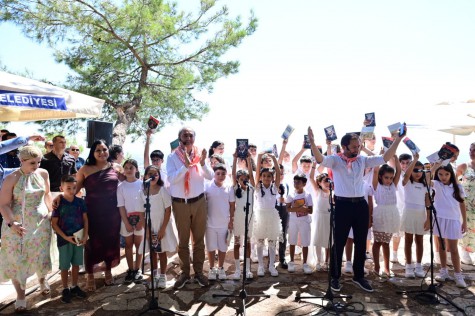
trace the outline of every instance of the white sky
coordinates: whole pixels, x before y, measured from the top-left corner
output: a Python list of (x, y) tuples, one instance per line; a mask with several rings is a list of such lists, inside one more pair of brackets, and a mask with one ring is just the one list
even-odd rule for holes
[[(226, 145), (226, 155), (230, 156), (237, 138), (247, 138), (261, 147), (266, 143), (276, 143), (280, 149), (282, 132), (288, 123), (296, 128), (289, 142), (290, 149), (295, 152), (300, 148), (307, 127), (311, 124), (317, 136), (317, 142), (324, 143), (323, 127), (334, 124), (337, 135), (360, 130), (365, 112), (376, 112), (376, 136), (388, 136), (387, 125), (404, 120), (409, 124), (408, 136), (422, 149), (421, 158), (439, 149), (443, 142), (452, 140), (452, 135), (434, 130), (467, 119), (462, 115), (475, 112), (475, 103), (457, 112), (436, 110), (434, 105), (442, 101), (459, 102), (475, 98), (475, 42), (472, 37), (475, 26), (475, 1), (456, 1), (429, 0), (421, 1), (310, 1), (230, 0), (218, 2), (228, 5), (232, 15), (241, 14), (245, 20), (252, 8), (259, 20), (258, 30), (237, 48), (229, 52), (224, 58), (238, 59), (241, 65), (239, 74), (218, 81), (212, 94), (199, 93), (197, 97), (209, 102), (211, 112), (200, 122), (185, 122), (197, 130), (197, 145), (208, 148), (215, 139), (223, 140)], [(2, 24), (0, 28), (1, 49), (0, 61), (10, 69), (17, 71), (28, 69), (38, 78), (46, 78), (55, 84), (64, 79), (68, 68), (55, 64), (50, 50), (25, 39), (15, 26)], [(165, 128), (154, 136), (152, 149), (159, 148), (168, 154), (170, 141), (175, 140), (181, 121)], [(473, 136), (457, 136), (456, 142), (462, 150), (459, 162), (468, 160), (468, 145), (475, 140)], [(141, 141), (134, 144), (126, 143), (126, 150), (141, 162)], [(180, 6), (198, 5), (198, 1), (180, 1)], [(426, 124), (427, 128), (411, 127), (412, 124)], [(402, 144), (398, 153), (408, 152)], [(9, 129), (20, 131), (16, 124)]]

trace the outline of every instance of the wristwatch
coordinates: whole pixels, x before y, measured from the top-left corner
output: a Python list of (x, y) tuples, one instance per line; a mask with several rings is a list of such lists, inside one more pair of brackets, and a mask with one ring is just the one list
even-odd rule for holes
[(14, 221), (7, 223), (7, 225), (10, 229), (11, 228)]

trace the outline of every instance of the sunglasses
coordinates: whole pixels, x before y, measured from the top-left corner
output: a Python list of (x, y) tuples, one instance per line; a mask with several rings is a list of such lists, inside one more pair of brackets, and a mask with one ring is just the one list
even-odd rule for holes
[(70, 149), (70, 151), (78, 151), (79, 153), (79, 149)]

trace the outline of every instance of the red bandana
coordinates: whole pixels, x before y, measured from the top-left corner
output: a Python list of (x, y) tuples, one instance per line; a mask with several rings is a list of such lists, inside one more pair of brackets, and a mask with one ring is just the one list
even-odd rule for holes
[[(190, 188), (190, 177), (191, 179), (190, 171), (193, 167), (199, 174), (200, 172), (200, 168), (198, 167), (200, 162), (201, 157), (198, 153), (198, 149), (195, 145), (194, 147), (193, 145), (191, 153), (189, 157), (190, 163), (187, 171), (185, 175), (185, 179), (184, 186), (185, 196), (188, 196)], [(180, 145), (176, 150), (177, 155), (180, 160), (183, 164), (185, 164), (185, 160), (186, 148), (181, 143)]]
[(349, 174), (352, 170), (352, 163), (357, 160), (358, 156), (350, 158), (349, 158), (342, 153), (338, 153), (337, 155), (346, 162), (347, 170)]

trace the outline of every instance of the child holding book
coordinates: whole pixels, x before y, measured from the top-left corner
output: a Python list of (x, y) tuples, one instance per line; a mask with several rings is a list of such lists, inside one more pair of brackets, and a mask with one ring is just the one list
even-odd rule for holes
[[(57, 243), (59, 250), (59, 268), (61, 271), (61, 278), (63, 289), (61, 299), (62, 303), (71, 303), (72, 297), (76, 296), (80, 298), (85, 298), (86, 294), (78, 285), (79, 266), (83, 264), (83, 259), (84, 245), (88, 238), (88, 224), (87, 209), (84, 200), (75, 196), (77, 182), (74, 176), (68, 175), (64, 175), (61, 180), (61, 190), (63, 194), (60, 198), (59, 206), (53, 211), (52, 218), (52, 226), (57, 235)], [(69, 286), (68, 275), (71, 267), (71, 289)]]

